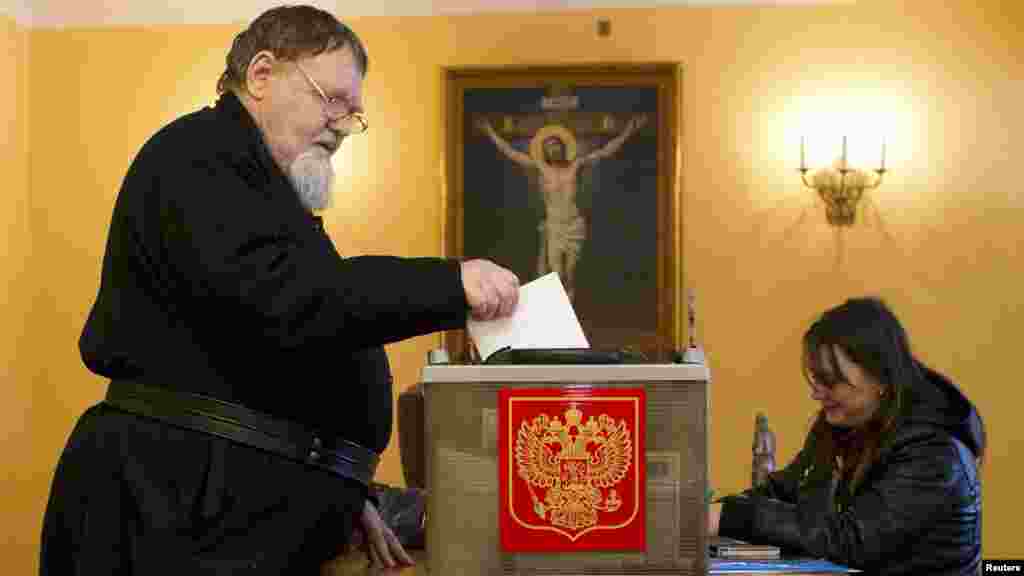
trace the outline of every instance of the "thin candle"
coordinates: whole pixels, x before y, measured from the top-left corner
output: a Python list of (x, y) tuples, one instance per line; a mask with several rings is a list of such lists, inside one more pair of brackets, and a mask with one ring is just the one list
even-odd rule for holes
[(842, 146), (842, 168), (845, 169), (847, 168), (847, 137), (843, 135)]
[(886, 147), (886, 141), (883, 137), (882, 144), (881, 159), (881, 163), (880, 170), (885, 171)]
[(805, 158), (805, 137), (801, 135), (800, 146), (800, 169), (802, 170), (806, 169)]

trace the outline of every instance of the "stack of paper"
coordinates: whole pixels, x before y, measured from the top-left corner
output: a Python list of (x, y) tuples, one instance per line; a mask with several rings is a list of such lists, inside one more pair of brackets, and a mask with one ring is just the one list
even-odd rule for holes
[(780, 557), (781, 548), (771, 545), (753, 544), (748, 542), (719, 536), (711, 538), (709, 545), (711, 554), (716, 557), (726, 559), (774, 559)]

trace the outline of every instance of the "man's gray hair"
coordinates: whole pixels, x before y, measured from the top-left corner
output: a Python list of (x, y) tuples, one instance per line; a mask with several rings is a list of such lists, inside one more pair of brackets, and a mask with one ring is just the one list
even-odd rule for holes
[(331, 14), (312, 6), (282, 6), (268, 10), (255, 19), (247, 29), (237, 35), (226, 58), (226, 67), (217, 84), (218, 93), (239, 88), (243, 85), (248, 67), (253, 57), (262, 50), (268, 50), (278, 58), (287, 61), (294, 61), (349, 46), (353, 53), (361, 73), (365, 77), (368, 66), (368, 57), (364, 45), (355, 33)]

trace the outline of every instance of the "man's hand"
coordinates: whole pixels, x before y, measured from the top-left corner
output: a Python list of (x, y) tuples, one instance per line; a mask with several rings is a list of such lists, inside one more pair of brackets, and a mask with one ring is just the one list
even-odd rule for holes
[[(361, 546), (365, 546), (367, 555), (371, 566), (390, 568), (413, 565), (414, 561), (404, 549), (398, 538), (382, 519), (373, 503), (366, 500), (360, 519), (361, 523), (359, 530), (362, 541)], [(353, 539), (358, 542), (360, 538)]]
[(471, 309), (472, 317), (477, 320), (489, 320), (508, 316), (512, 314), (518, 301), (519, 279), (514, 273), (487, 260), (476, 259), (466, 261), (461, 264), (462, 281), (467, 300)]

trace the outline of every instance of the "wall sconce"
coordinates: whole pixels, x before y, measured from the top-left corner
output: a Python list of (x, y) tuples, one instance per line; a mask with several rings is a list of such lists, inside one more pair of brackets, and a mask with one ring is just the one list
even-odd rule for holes
[(855, 220), (857, 206), (865, 192), (876, 189), (881, 183), (886, 172), (885, 163), (885, 141), (882, 142), (881, 160), (879, 168), (869, 170), (850, 168), (847, 162), (847, 139), (844, 135), (842, 146), (842, 156), (831, 166), (816, 170), (808, 177), (809, 169), (806, 165), (805, 159), (804, 138), (801, 136), (800, 167), (801, 178), (804, 186), (816, 191), (825, 204), (827, 222), (833, 226), (852, 226)]

